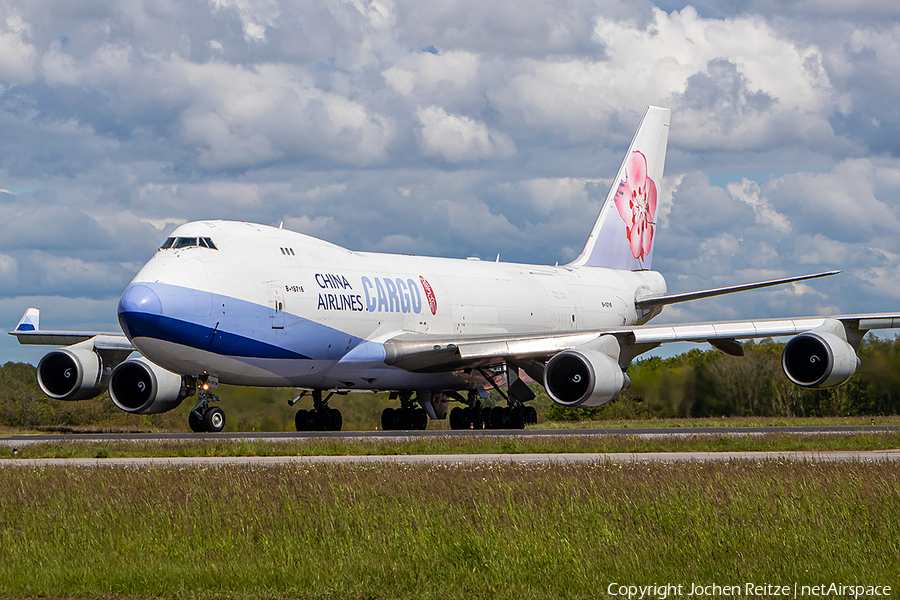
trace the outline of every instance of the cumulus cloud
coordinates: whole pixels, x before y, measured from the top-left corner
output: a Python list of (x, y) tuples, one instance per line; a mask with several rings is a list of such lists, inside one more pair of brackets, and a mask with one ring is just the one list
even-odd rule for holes
[(598, 133), (618, 115), (639, 113), (648, 103), (680, 108), (672, 121), (682, 126), (673, 130), (673, 140), (697, 149), (724, 148), (758, 148), (791, 136), (829, 138), (832, 134), (827, 118), (833, 103), (831, 87), (819, 50), (787, 39), (760, 17), (702, 18), (690, 5), (679, 12), (668, 13), (654, 8), (650, 23), (627, 22), (598, 15), (593, 37), (605, 49), (606, 59), (567, 58), (554, 60), (534, 60), (493, 95), (494, 101), (513, 114), (518, 113), (526, 124), (563, 132), (578, 139)]
[(401, 59), (400, 63), (385, 70), (383, 75), (388, 84), (399, 93), (407, 96), (415, 93), (429, 95), (435, 94), (442, 86), (458, 90), (471, 89), (476, 82), (479, 64), (479, 56), (471, 52), (457, 50), (439, 54), (425, 51)]
[(441, 158), (452, 163), (471, 161), (487, 158), (506, 158), (516, 153), (515, 143), (503, 133), (490, 131), (485, 125), (469, 117), (449, 114), (439, 107), (432, 106), (419, 109), (417, 115), (422, 126), (420, 134), (420, 145), (424, 155)]
[(266, 42), (266, 27), (274, 25), (280, 16), (280, 12), (278, 2), (271, 0), (210, 0), (217, 9), (234, 9), (241, 19), (245, 39), (254, 42)]
[[(829, 173), (796, 173), (777, 178), (769, 182), (767, 186), (769, 193), (782, 212), (791, 217), (798, 230), (811, 234), (823, 231), (832, 238), (841, 241), (866, 241), (881, 236), (893, 236), (900, 233), (900, 223), (892, 207), (876, 193), (875, 182), (876, 169), (870, 160), (848, 160), (839, 164)], [(896, 209), (896, 198), (892, 198), (894, 204)]]
[(756, 215), (756, 221), (761, 225), (771, 227), (783, 234), (790, 233), (791, 229), (790, 223), (785, 216), (773, 209), (765, 196), (761, 196), (761, 189), (757, 183), (744, 178), (741, 182), (732, 182), (726, 186), (729, 193), (732, 197), (749, 205), (754, 211)]
[[(308, 4), (275, 0), (193, 0), (163, 3), (45, 1), (0, 4), (0, 190), (0, 253), (0, 316), (13, 325), (27, 306), (44, 303), (48, 324), (69, 299), (78, 309), (54, 325), (110, 323), (115, 328), (115, 304), (122, 287), (169, 232), (185, 221), (213, 218), (248, 220), (283, 226), (356, 249), (485, 258), (554, 264), (577, 257), (644, 108), (650, 103), (673, 108), (666, 176), (660, 189), (655, 267), (667, 274), (673, 292), (821, 269), (844, 268), (841, 278), (784, 291), (748, 294), (666, 310), (662, 319), (699, 319), (884, 309), (899, 297), (900, 215), (900, 81), (894, 76), (900, 57), (900, 29), (895, 2), (705, 2), (701, 11), (619, 0), (413, 2), (409, 0), (354, 0)], [(0, 345), (0, 353), (14, 360), (14, 347)]]
[(18, 271), (18, 263), (14, 257), (6, 254), (0, 254), (0, 282), (11, 283), (15, 281)]
[(26, 41), (31, 32), (31, 26), (23, 21), (22, 17), (14, 12), (6, 15), (5, 26), (0, 26), (0, 81), (7, 83), (29, 83), (34, 77), (33, 69), (37, 58), (37, 53), (33, 45)]
[(555, 208), (566, 207), (574, 203), (588, 201), (589, 193), (586, 186), (589, 182), (594, 183), (598, 182), (585, 179), (573, 178), (541, 178), (522, 182), (520, 187), (530, 195), (535, 208), (546, 214), (551, 212)]

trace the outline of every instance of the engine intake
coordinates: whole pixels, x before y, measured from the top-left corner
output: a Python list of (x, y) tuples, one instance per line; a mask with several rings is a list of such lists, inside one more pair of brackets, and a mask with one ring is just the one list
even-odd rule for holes
[(174, 409), (187, 397), (194, 393), (194, 389), (185, 378), (162, 368), (141, 357), (123, 362), (113, 370), (109, 382), (110, 397), (116, 406), (124, 411), (137, 414), (153, 414), (165, 412)]
[(37, 378), (40, 388), (47, 396), (59, 400), (80, 400), (93, 398), (104, 391), (106, 382), (103, 376), (102, 362), (99, 355), (89, 349), (69, 347), (48, 352), (40, 361), (37, 368)]
[(860, 361), (852, 347), (846, 341), (831, 333), (808, 332), (796, 336), (786, 343), (782, 356), (782, 367), (789, 380), (800, 386), (814, 388), (824, 388), (837, 386), (849, 380), (859, 367)]
[(606, 354), (589, 350), (573, 350), (559, 352), (547, 362), (544, 374), (544, 386), (550, 396), (556, 403), (570, 408), (603, 406), (609, 402), (619, 393), (628, 387), (630, 380), (615, 360)]

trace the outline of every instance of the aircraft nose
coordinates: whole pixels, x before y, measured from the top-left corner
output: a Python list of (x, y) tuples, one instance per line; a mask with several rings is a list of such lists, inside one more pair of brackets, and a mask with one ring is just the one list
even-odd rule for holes
[(161, 302), (155, 291), (146, 285), (140, 284), (132, 284), (125, 291), (120, 299), (118, 306), (118, 318), (123, 331), (129, 339), (151, 336), (157, 328), (162, 313)]

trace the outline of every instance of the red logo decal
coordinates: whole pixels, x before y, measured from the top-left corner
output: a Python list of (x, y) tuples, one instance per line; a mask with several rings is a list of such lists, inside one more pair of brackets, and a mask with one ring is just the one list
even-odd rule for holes
[(420, 280), (423, 286), (429, 305), (432, 315), (435, 315), (437, 310), (437, 303), (435, 295), (433, 289), (424, 277), (420, 276)]

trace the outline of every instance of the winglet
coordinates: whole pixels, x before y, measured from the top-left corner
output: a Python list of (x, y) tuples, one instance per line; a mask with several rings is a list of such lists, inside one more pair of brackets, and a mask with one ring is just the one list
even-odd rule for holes
[(16, 327), (13, 333), (17, 332), (34, 331), (39, 331), (40, 308), (28, 308)]

